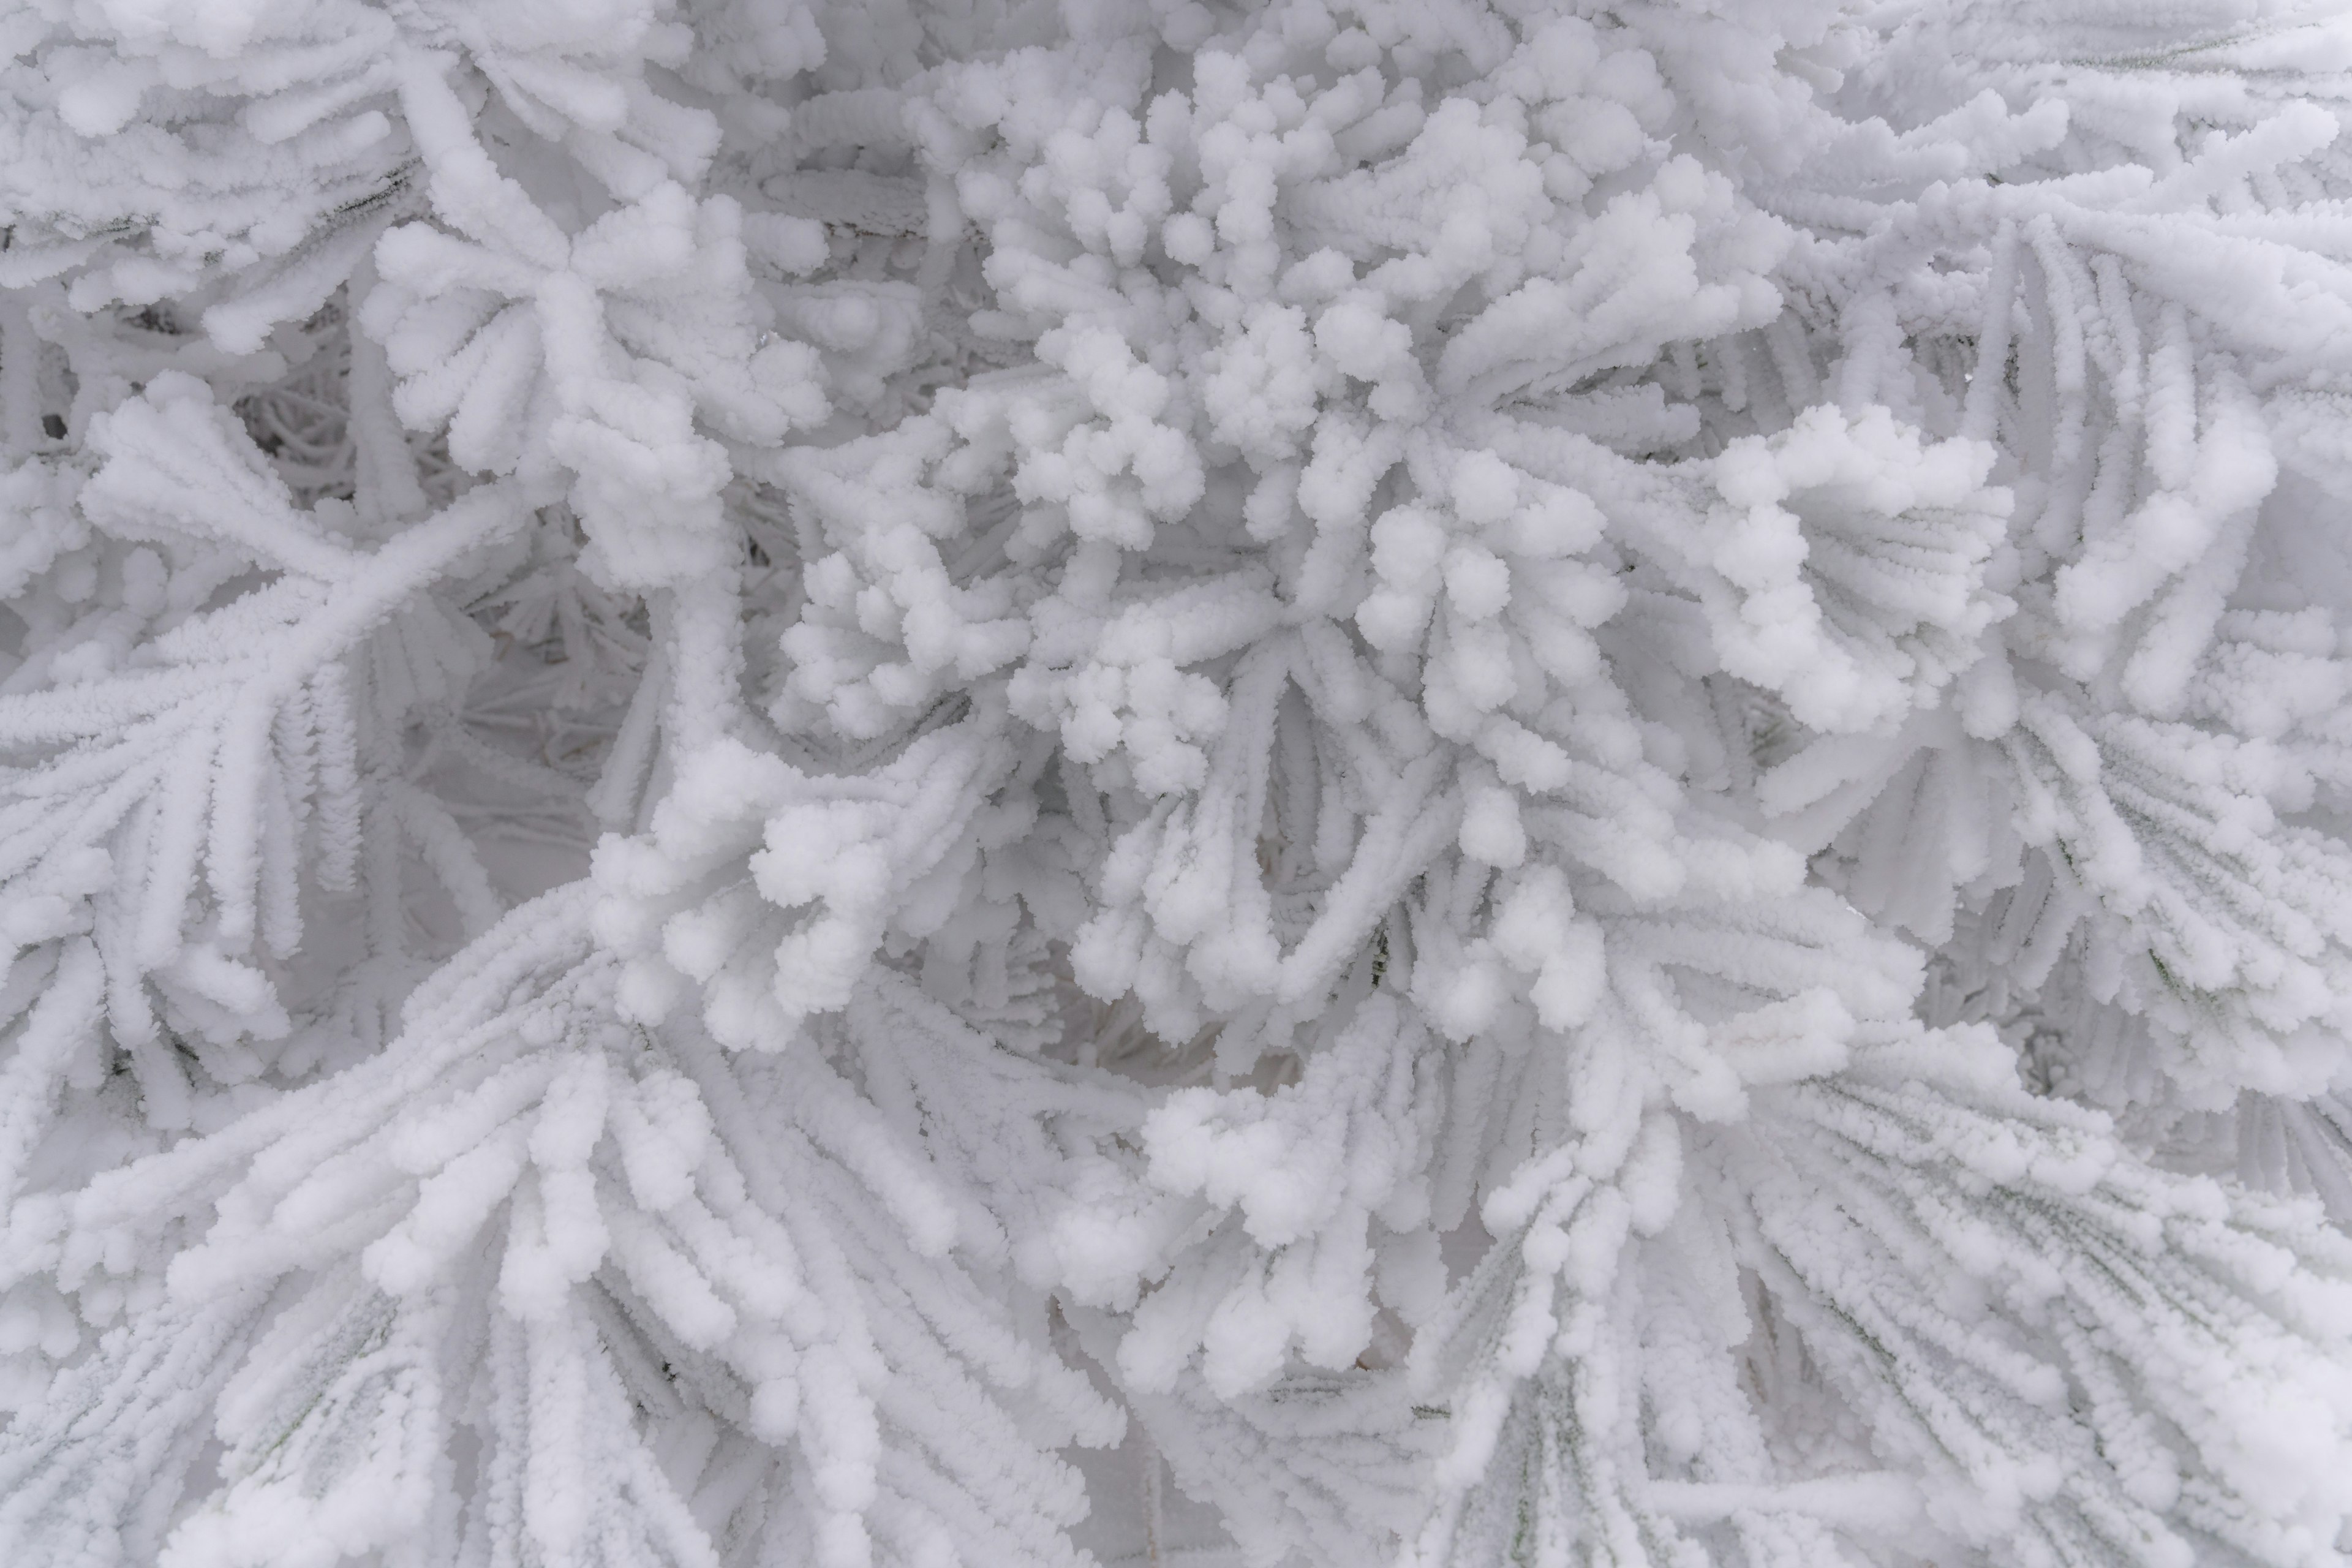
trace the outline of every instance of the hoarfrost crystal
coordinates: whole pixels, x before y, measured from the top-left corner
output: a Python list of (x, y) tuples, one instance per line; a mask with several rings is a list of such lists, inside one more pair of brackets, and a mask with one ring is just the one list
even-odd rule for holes
[(1015, 1564), (2322, 1567), (2352, 1554), (2352, 15), (2335, 0), (1867, 5), (1832, 0), (23, 0), (0, 20), (0, 1561), (59, 1568), (990, 1568)]

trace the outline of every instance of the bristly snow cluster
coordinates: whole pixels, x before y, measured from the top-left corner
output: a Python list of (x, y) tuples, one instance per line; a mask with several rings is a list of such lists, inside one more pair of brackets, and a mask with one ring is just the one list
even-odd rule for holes
[(2330, 0), (11, 0), (0, 26), (0, 1561), (16, 1568), (2339, 1568), (2352, 1558), (2352, 4)]

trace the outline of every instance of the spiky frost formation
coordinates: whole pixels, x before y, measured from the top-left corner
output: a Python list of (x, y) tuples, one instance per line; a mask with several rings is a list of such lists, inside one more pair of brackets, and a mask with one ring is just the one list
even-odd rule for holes
[(2352, 805), (2351, 278), (2341, 259), (2352, 20), (2331, 4), (1539, 5), (1522, 0), (976, 3), (92, 1), (19, 7), (0, 99), (0, 1560), (74, 1567), (859, 1568), (1105, 1563), (2321, 1566), (2352, 1551)]

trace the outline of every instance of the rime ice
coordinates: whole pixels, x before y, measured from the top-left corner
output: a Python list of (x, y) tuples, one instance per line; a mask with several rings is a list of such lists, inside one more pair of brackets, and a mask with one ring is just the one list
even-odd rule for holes
[(58, 1568), (1076, 1568), (1125, 1562), (1323, 1568), (2330, 1565), (2352, 1550), (2352, 283), (2342, 217), (2352, 19), (2334, 0), (2118, 5), (1394, 0), (27, 0), (0, 18), (0, 1560)]

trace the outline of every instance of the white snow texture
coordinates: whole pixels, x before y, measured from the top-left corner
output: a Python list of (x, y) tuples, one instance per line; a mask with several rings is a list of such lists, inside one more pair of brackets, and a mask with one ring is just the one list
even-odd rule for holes
[(5, 0), (0, 121), (0, 1565), (66, 1568), (2341, 1568), (2352, 1565), (2352, 0)]

